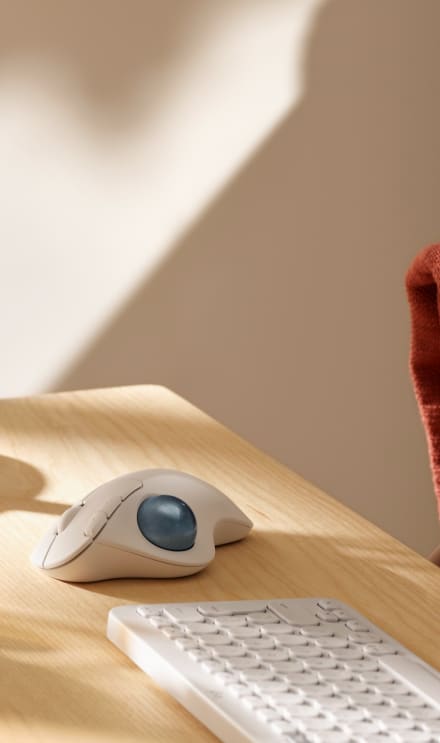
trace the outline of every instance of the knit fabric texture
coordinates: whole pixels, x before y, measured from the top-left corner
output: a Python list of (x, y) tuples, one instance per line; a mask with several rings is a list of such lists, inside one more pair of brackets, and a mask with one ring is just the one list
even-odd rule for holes
[(437, 498), (438, 512), (440, 518), (440, 303), (439, 299), (440, 285), (440, 245), (436, 244), (427, 247), (418, 254), (410, 266), (406, 278), (406, 285), (411, 317), (411, 335), (410, 368), (414, 389), (425, 431), (435, 492)]

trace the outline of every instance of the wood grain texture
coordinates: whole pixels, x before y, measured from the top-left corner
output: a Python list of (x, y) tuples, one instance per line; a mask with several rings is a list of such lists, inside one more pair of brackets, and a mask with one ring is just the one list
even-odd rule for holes
[[(87, 391), (0, 401), (0, 740), (22, 743), (76, 741), (170, 741), (178, 733), (179, 742), (216, 739), (105, 639), (106, 616), (111, 607), (126, 602), (154, 602), (312, 596), (334, 596), (352, 605), (430, 663), (440, 669), (440, 569), (255, 448), (170, 391), (156, 385)], [(214, 562), (201, 574), (177, 580), (120, 580), (84, 585), (67, 584), (47, 578), (29, 564), (29, 553), (56, 515), (96, 486), (120, 474), (147, 467), (171, 467), (189, 472), (218, 486), (254, 520), (255, 528), (246, 541), (219, 548)]]

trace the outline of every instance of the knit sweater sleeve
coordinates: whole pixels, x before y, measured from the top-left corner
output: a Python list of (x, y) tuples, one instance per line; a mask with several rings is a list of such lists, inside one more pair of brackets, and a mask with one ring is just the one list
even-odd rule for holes
[(406, 277), (406, 285), (411, 317), (411, 334), (410, 369), (414, 390), (425, 431), (435, 492), (440, 516), (440, 304), (439, 300), (440, 288), (440, 245), (431, 245), (420, 252), (411, 264)]

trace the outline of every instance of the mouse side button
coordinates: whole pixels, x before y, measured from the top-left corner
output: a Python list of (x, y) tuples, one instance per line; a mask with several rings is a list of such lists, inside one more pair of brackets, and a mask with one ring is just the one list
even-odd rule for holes
[(98, 510), (91, 516), (84, 529), (84, 536), (88, 537), (93, 538), (100, 532), (107, 522), (107, 515), (103, 510)]
[(81, 505), (75, 505), (77, 506), (72, 506), (65, 511), (59, 518), (56, 527), (56, 531), (58, 535), (65, 529), (75, 516), (81, 509)]

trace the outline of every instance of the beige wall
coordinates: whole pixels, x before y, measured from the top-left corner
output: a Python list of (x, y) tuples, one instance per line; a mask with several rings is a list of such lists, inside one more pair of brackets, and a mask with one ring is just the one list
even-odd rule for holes
[[(402, 280), (413, 254), (426, 243), (440, 238), (438, 85), (440, 4), (435, 0), (333, 0), (320, 4), (292, 0), (207, 3), (154, 2), (113, 5), (103, 31), (105, 58), (84, 54), (80, 11), (69, 26), (60, 10), (51, 34), (21, 40), (17, 18), (3, 37), (3, 81), (0, 86), (0, 150), (9, 167), (0, 178), (7, 213), (1, 237), (3, 291), (12, 306), (0, 329), (9, 352), (3, 394), (142, 382), (164, 383), (423, 553), (440, 541), (424, 440), (407, 372), (408, 316)], [(41, 67), (27, 68), (24, 51), (30, 47)], [(92, 43), (99, 37), (99, 14), (92, 15)], [(117, 45), (118, 32), (120, 25), (132, 45)]]

